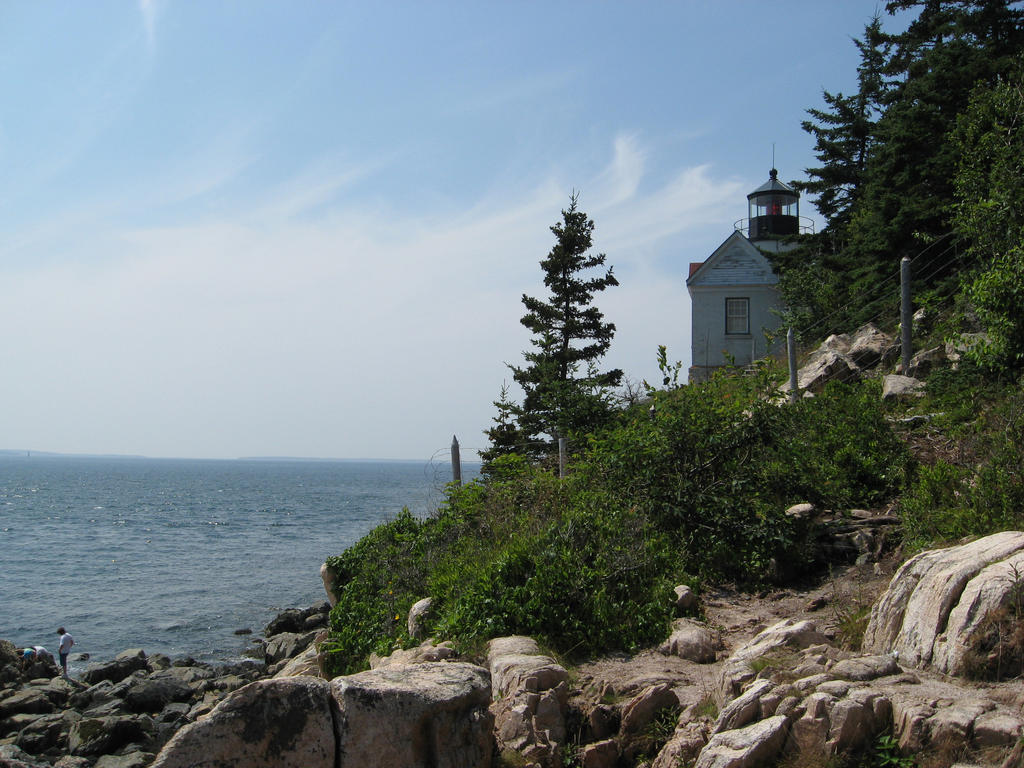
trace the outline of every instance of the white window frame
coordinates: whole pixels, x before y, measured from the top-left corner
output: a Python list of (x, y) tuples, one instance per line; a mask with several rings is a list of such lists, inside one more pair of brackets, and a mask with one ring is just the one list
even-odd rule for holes
[[(750, 297), (726, 297), (725, 302), (725, 332), (727, 336), (750, 335)], [(742, 330), (737, 329), (742, 325)]]

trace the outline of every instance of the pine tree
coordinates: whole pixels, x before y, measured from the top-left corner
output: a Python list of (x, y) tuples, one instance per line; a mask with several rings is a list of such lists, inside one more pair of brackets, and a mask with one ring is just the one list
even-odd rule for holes
[(492, 418), (494, 425), (485, 431), (490, 446), (480, 454), (485, 474), (490, 474), (489, 467), (499, 457), (514, 453), (525, 453), (526, 441), (519, 428), (517, 422), (521, 410), (511, 397), (508, 384), (503, 383), (498, 400), (492, 401), (497, 410), (497, 415)]
[[(866, 290), (897, 270), (900, 256), (915, 256), (949, 232), (957, 155), (949, 137), (976, 84), (993, 82), (1009, 68), (1013, 56), (1024, 43), (1024, 16), (1011, 0), (894, 0), (885, 7), (890, 12), (920, 8), (919, 15), (903, 33), (890, 37), (893, 47), (886, 73), (896, 84), (886, 100), (886, 108), (876, 127), (876, 143), (870, 155), (860, 195), (851, 218), (849, 248), (846, 254), (854, 268), (851, 273), (855, 290)], [(956, 279), (967, 265), (936, 248), (928, 263), (916, 264), (917, 273), (929, 275), (928, 285), (939, 286)]]
[(815, 137), (815, 154), (822, 166), (804, 169), (810, 181), (794, 183), (798, 190), (816, 195), (815, 206), (827, 221), (827, 225), (834, 233), (842, 231), (849, 222), (850, 212), (858, 197), (869, 155), (875, 140), (875, 124), (882, 112), (885, 98), (890, 86), (884, 75), (888, 54), (887, 36), (882, 32), (880, 17), (876, 15), (866, 27), (862, 38), (853, 41), (860, 53), (857, 93), (851, 96), (825, 91), (822, 96), (829, 109), (807, 109), (811, 119), (801, 122), (802, 129)]
[(523, 294), (522, 301), (527, 311), (520, 321), (533, 334), (531, 351), (524, 352), (525, 366), (509, 366), (524, 395), (522, 406), (510, 408), (505, 397), (495, 403), (505, 415), (488, 434), (492, 441), (492, 449), (500, 453), (510, 434), (508, 415), (515, 414), (515, 438), (520, 441), (519, 452), (536, 455), (544, 451), (540, 441), (589, 431), (606, 419), (611, 409), (611, 390), (621, 382), (623, 372), (618, 369), (598, 371), (598, 363), (610, 347), (615, 328), (592, 303), (595, 294), (618, 284), (611, 268), (595, 276), (586, 276), (588, 271), (603, 267), (607, 255), (591, 253), (594, 222), (578, 208), (578, 193), (572, 193), (569, 208), (562, 211), (562, 221), (550, 227), (557, 243), (540, 263), (549, 295), (545, 300)]

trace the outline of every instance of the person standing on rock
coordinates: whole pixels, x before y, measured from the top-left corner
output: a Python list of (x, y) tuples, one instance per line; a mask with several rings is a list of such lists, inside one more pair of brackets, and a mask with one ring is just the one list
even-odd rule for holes
[(57, 632), (60, 636), (58, 649), (60, 661), (64, 676), (68, 677), (67, 659), (74, 642), (73, 638), (63, 626), (58, 628)]

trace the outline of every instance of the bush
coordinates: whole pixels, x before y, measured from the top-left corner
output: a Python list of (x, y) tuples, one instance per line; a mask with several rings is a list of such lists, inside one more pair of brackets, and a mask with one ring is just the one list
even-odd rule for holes
[(595, 435), (585, 461), (577, 470), (592, 486), (600, 486), (643, 511), (662, 529), (674, 532), (688, 555), (687, 568), (706, 577), (724, 577), (750, 584), (795, 576), (811, 566), (805, 531), (783, 514), (788, 505), (806, 500), (830, 508), (877, 504), (895, 495), (906, 480), (910, 457), (890, 428), (878, 406), (878, 386), (874, 382), (856, 386), (832, 385), (821, 397), (780, 408), (767, 397), (771, 370), (763, 377), (717, 377), (708, 385), (655, 393), (653, 419), (645, 408), (632, 409), (617, 425)]
[(335, 571), (338, 601), (331, 614), (331, 636), (325, 647), (331, 673), (347, 673), (364, 667), (368, 655), (411, 644), (404, 622), (410, 605), (425, 596), (433, 598), (432, 635), (472, 648), (495, 636), (527, 633), (566, 656), (586, 656), (616, 650), (629, 650), (664, 639), (673, 616), (673, 586), (697, 576), (728, 578), (752, 586), (795, 575), (810, 567), (809, 531), (783, 513), (791, 503), (810, 500), (825, 506), (874, 503), (895, 492), (906, 475), (907, 457), (876, 406), (878, 393), (872, 386), (834, 387), (815, 400), (781, 408), (769, 401), (771, 369), (752, 377), (716, 377), (710, 384), (652, 392), (651, 402), (620, 412), (613, 424), (588, 437), (568, 479), (561, 480), (513, 455), (496, 460), (489, 479), (449, 488), (444, 505), (432, 517), (419, 521), (407, 512), (381, 526), (327, 565)]
[[(994, 400), (997, 404), (959, 426), (961, 445), (968, 447), (959, 464), (939, 459), (934, 465), (921, 467), (900, 504), (905, 539), (912, 550), (965, 538), (983, 536), (1000, 531), (1024, 527), (1024, 481), (1021, 476), (1021, 468), (1024, 464), (1024, 398), (1012, 388), (1013, 395), (1000, 397), (995, 391), (983, 395)], [(978, 408), (980, 396), (973, 399), (974, 409)]]

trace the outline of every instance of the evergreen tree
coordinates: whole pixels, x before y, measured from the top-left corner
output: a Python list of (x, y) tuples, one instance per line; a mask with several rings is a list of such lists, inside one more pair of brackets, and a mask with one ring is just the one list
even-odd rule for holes
[(825, 230), (801, 239), (800, 246), (768, 255), (780, 277), (779, 289), (786, 307), (783, 314), (783, 323), (799, 334), (825, 335), (841, 330), (849, 319), (835, 309), (851, 302), (850, 282), (841, 277), (850, 269), (843, 253), (851, 217), (861, 194), (869, 158), (876, 142), (876, 124), (883, 112), (888, 93), (894, 84), (885, 75), (891, 45), (890, 39), (882, 30), (880, 17), (876, 15), (865, 27), (862, 38), (853, 40), (860, 54), (857, 76), (858, 90), (851, 96), (823, 91), (826, 109), (807, 109), (810, 119), (802, 121), (801, 127), (815, 138), (815, 154), (821, 166), (805, 169), (809, 181), (793, 181), (792, 186), (801, 192), (815, 196), (814, 205), (826, 219)]
[[(591, 253), (594, 222), (578, 208), (578, 193), (572, 193), (569, 208), (562, 211), (562, 221), (551, 227), (556, 243), (541, 264), (549, 294), (545, 300), (523, 294), (522, 301), (527, 311), (520, 322), (533, 333), (532, 350), (524, 353), (526, 366), (509, 366), (524, 395), (522, 406), (515, 406), (508, 401), (506, 392), (496, 405), (500, 408), (496, 426), (487, 432), (495, 456), (507, 452), (511, 435), (519, 444), (519, 452), (536, 455), (544, 451), (539, 441), (590, 431), (606, 419), (611, 409), (611, 389), (621, 382), (623, 372), (618, 369), (598, 371), (598, 362), (610, 347), (615, 328), (592, 303), (595, 294), (618, 284), (611, 268), (593, 277), (584, 273), (604, 266), (606, 255)], [(511, 426), (512, 415), (517, 423)]]
[[(876, 127), (875, 142), (865, 170), (862, 190), (851, 217), (849, 246), (846, 251), (855, 292), (865, 291), (896, 271), (901, 256), (915, 256), (949, 232), (957, 154), (948, 138), (976, 83), (991, 83), (1009, 67), (1011, 59), (1024, 42), (1023, 16), (1011, 0), (894, 0), (886, 5), (888, 13), (919, 8), (919, 14), (904, 33), (890, 37), (893, 46), (886, 73), (896, 84), (885, 101), (885, 110)], [(957, 261), (946, 249), (933, 249), (926, 261), (915, 266), (916, 273), (927, 275), (927, 285), (940, 286), (958, 278), (966, 264)]]
[(862, 38), (853, 41), (860, 53), (861, 60), (858, 69), (858, 92), (851, 96), (823, 91), (823, 97), (828, 109), (807, 109), (811, 119), (801, 122), (802, 129), (815, 137), (815, 154), (822, 166), (804, 169), (810, 181), (793, 183), (797, 190), (815, 195), (815, 206), (827, 221), (827, 225), (833, 232), (840, 231), (848, 224), (850, 211), (858, 197), (869, 154), (875, 139), (875, 124), (882, 112), (884, 99), (890, 86), (884, 75), (888, 54), (887, 36), (882, 31), (880, 17), (876, 15), (866, 27)]
[(971, 347), (973, 359), (987, 366), (1017, 374), (1024, 368), (1024, 314), (1020, 309), (1024, 299), (1024, 211), (1020, 205), (1024, 195), (1024, 175), (1021, 171), (1024, 154), (1024, 60), (1024, 56), (1018, 58), (1016, 70), (992, 87), (983, 86), (977, 89), (968, 109), (960, 116), (953, 141), (959, 155), (959, 169), (955, 180), (956, 194), (953, 223), (963, 237), (976, 268), (963, 281), (967, 298), (987, 330), (987, 342)]
[(489, 441), (489, 447), (480, 453), (484, 474), (491, 474), (489, 469), (494, 461), (500, 457), (515, 453), (525, 453), (526, 440), (518, 426), (517, 420), (522, 411), (511, 397), (507, 383), (503, 383), (498, 400), (492, 402), (497, 409), (497, 415), (492, 418), (494, 425), (484, 432)]

